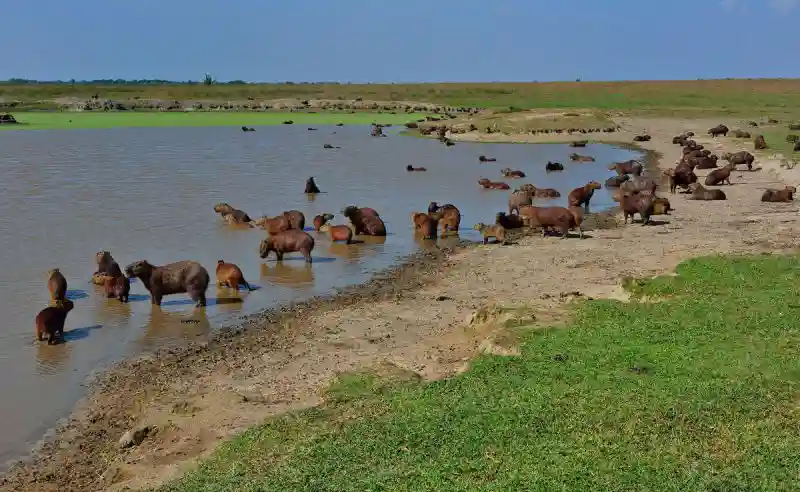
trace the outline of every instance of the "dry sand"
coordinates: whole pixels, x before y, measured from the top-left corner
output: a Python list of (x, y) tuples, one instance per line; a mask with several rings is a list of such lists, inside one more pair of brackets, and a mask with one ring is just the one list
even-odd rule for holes
[[(669, 196), (675, 211), (652, 226), (631, 225), (589, 232), (587, 239), (527, 236), (511, 246), (482, 245), (448, 252), (429, 251), (386, 278), (334, 300), (313, 301), (284, 314), (272, 313), (253, 318), (244, 332), (224, 334), (216, 341), (124, 363), (104, 376), (81, 408), (33, 462), (15, 468), (0, 483), (3, 490), (35, 491), (108, 490), (154, 486), (181, 475), (228, 437), (275, 414), (320, 403), (323, 390), (338, 373), (387, 363), (416, 373), (425, 379), (448, 377), (462, 370), (479, 349), (513, 353), (514, 347), (492, 342), (497, 334), (492, 323), (469, 323), (475, 311), (495, 305), (532, 307), (538, 322), (553, 322), (563, 315), (565, 302), (577, 291), (588, 297), (620, 296), (619, 282), (624, 276), (645, 277), (667, 272), (687, 258), (710, 253), (747, 253), (792, 250), (797, 243), (799, 214), (795, 204), (761, 204), (762, 189), (800, 182), (799, 170), (780, 169), (780, 160), (758, 155), (759, 172), (733, 172), (733, 186), (724, 186), (728, 201), (704, 202), (689, 201), (682, 195)], [(680, 147), (671, 144), (672, 136), (686, 130), (696, 130), (696, 140), (717, 153), (750, 145), (732, 138), (704, 138), (706, 128), (721, 122), (619, 118), (622, 133), (587, 135), (594, 140), (631, 141), (633, 134), (645, 131), (654, 138), (641, 146), (660, 158), (658, 165), (670, 168), (680, 157)], [(472, 133), (453, 136), (454, 140), (478, 140), (542, 142), (566, 137), (485, 135)], [(155, 425), (158, 431), (136, 446), (120, 451), (118, 441), (126, 430)]]

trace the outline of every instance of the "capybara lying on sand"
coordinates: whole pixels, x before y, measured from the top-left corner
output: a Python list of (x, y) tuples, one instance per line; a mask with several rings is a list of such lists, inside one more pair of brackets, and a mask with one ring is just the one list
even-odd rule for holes
[(500, 243), (505, 244), (506, 240), (506, 235), (505, 228), (501, 225), (497, 224), (491, 225), (487, 225), (483, 223), (478, 223), (473, 226), (473, 228), (481, 233), (483, 237), (483, 243), (488, 244), (490, 236), (495, 238), (495, 243)]
[(646, 134), (642, 135), (638, 135), (633, 138), (634, 143), (635, 142), (647, 142), (651, 140), (651, 136)]
[(311, 251), (313, 250), (315, 242), (312, 236), (304, 231), (291, 229), (269, 236), (261, 241), (259, 252), (260, 258), (266, 259), (270, 252), (275, 252), (277, 257), (277, 261), (282, 261), (284, 254), (290, 252), (300, 252), (308, 264), (312, 263)]
[(642, 220), (642, 225), (648, 224), (650, 220), (650, 216), (654, 214), (654, 196), (648, 193), (646, 194), (623, 192), (620, 197), (620, 208), (622, 209), (624, 217), (624, 222), (626, 225), (629, 217), (632, 224), (636, 213), (639, 214)]
[(796, 192), (796, 188), (792, 186), (787, 186), (783, 189), (768, 189), (762, 194), (761, 201), (764, 202), (793, 202), (793, 196)]
[(214, 206), (214, 211), (222, 216), (223, 219), (232, 224), (246, 224), (251, 222), (251, 218), (244, 211), (233, 208), (232, 206), (226, 203), (219, 203)]
[(46, 333), (48, 336), (48, 345), (64, 339), (63, 338), (63, 330), (67, 314), (74, 308), (74, 303), (70, 300), (64, 300), (62, 304), (58, 306), (49, 306), (40, 311), (35, 318), (36, 330), (36, 336), (38, 341), (43, 341)]
[(56, 306), (61, 306), (66, 299), (67, 286), (67, 282), (65, 278), (58, 268), (55, 268), (48, 271), (48, 282), (47, 284), (52, 304)]
[(130, 287), (130, 282), (129, 278), (123, 275), (113, 277), (109, 276), (105, 277), (104, 291), (107, 298), (115, 298), (124, 303), (128, 302)]
[(238, 290), (239, 286), (244, 286), (249, 291), (253, 290), (245, 279), (241, 269), (235, 264), (231, 263), (227, 263), (222, 259), (217, 261), (216, 272), (216, 280), (218, 286), (224, 286)]
[(130, 264), (126, 267), (125, 272), (128, 277), (137, 277), (150, 293), (152, 305), (160, 306), (163, 296), (181, 293), (187, 293), (199, 308), (206, 305), (206, 293), (210, 280), (209, 272), (199, 262), (188, 260), (180, 261), (161, 266), (155, 266), (144, 260), (141, 260)]
[(726, 195), (722, 190), (716, 189), (707, 189), (698, 183), (693, 183), (689, 185), (689, 190), (691, 191), (691, 195), (687, 197), (687, 199), (708, 201), (715, 200), (726, 200)]
[(546, 232), (549, 228), (555, 230), (561, 234), (562, 238), (566, 238), (570, 230), (577, 229), (581, 238), (583, 238), (583, 233), (581, 227), (581, 215), (563, 207), (548, 207), (522, 206), (519, 212), (521, 217), (527, 222), (530, 227), (542, 227), (542, 236), (546, 235)]
[(669, 212), (672, 210), (671, 205), (668, 199), (663, 197), (654, 197), (653, 202), (653, 211), (652, 215), (669, 215)]
[(726, 183), (726, 181), (729, 186), (731, 184), (730, 179), (731, 172), (735, 168), (734, 164), (729, 163), (729, 164), (719, 169), (715, 169), (709, 173), (706, 177), (704, 181), (706, 186), (714, 186)]
[(570, 207), (578, 207), (582, 205), (588, 207), (595, 190), (602, 188), (599, 182), (592, 181), (583, 186), (572, 190), (568, 195), (568, 202)]

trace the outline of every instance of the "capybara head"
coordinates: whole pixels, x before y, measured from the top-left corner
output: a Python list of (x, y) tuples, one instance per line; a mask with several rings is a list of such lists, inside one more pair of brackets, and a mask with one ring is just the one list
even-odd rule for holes
[(349, 219), (350, 219), (358, 213), (358, 207), (356, 206), (347, 206), (341, 210), (342, 215)]
[(409, 165), (406, 166), (406, 170), (408, 171), (412, 171), (414, 170), (413, 166), (409, 164)]
[(482, 231), (488, 227), (487, 225), (481, 222), (479, 222), (473, 226), (473, 229), (478, 231)]
[(601, 184), (599, 182), (595, 181), (591, 181), (585, 185), (588, 189), (593, 190), (597, 190), (602, 188)]
[(55, 268), (48, 270), (47, 275), (48, 279), (49, 278), (53, 275), (60, 272), (59, 268)]
[(273, 236), (269, 236), (261, 241), (259, 250), (259, 254), (262, 259), (266, 258), (270, 252), (275, 251), (274, 240)]
[(113, 259), (109, 251), (101, 251), (96, 253), (96, 263), (99, 265), (113, 261)]
[(64, 299), (61, 303), (61, 308), (65, 313), (69, 313), (74, 307), (74, 303), (72, 300), (68, 299)]
[(438, 202), (430, 202), (428, 208), (428, 212), (429, 214), (438, 212), (441, 207), (438, 204)]
[(214, 206), (214, 211), (221, 214), (232, 213), (235, 209), (227, 203), (219, 203)]
[(491, 185), (491, 181), (489, 179), (485, 178), (481, 178), (478, 180), (478, 184), (482, 186), (487, 186)]
[(126, 276), (131, 277), (136, 277), (149, 276), (152, 271), (155, 267), (146, 260), (140, 260), (130, 264), (125, 268), (125, 272)]

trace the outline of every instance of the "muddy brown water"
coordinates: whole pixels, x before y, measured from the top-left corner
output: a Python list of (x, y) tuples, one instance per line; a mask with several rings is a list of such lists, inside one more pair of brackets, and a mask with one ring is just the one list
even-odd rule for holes
[[(481, 176), (501, 181), (500, 168), (509, 167), (527, 172), (527, 179), (505, 180), (513, 186), (528, 182), (561, 190), (563, 198), (540, 202), (565, 205), (567, 191), (594, 179), (602, 182), (609, 174), (608, 163), (638, 157), (636, 152), (605, 145), (590, 145), (579, 153), (596, 156), (597, 163), (569, 163), (568, 154), (575, 150), (563, 145), (458, 144), (449, 148), (435, 141), (401, 136), (392, 131), (387, 138), (369, 137), (369, 127), (321, 127), (313, 133), (300, 126), (277, 126), (244, 133), (235, 128), (170, 128), (45, 131), (6, 131), (0, 133), (0, 167), (4, 185), (0, 197), (1, 215), (0, 340), (0, 465), (21, 457), (68, 413), (84, 393), (87, 377), (119, 359), (168, 344), (205, 337), (217, 327), (237, 323), (240, 318), (279, 303), (297, 301), (367, 280), (373, 273), (387, 267), (425, 243), (415, 239), (410, 221), (411, 211), (425, 211), (430, 200), (458, 205), (463, 214), (461, 238), (480, 239), (471, 226), (478, 221), (493, 222), (495, 212), (506, 209), (508, 192), (479, 190), (476, 182)], [(347, 204), (375, 207), (386, 221), (390, 236), (355, 245), (333, 244), (325, 237), (318, 237), (311, 268), (292, 254), (280, 264), (258, 258), (258, 246), (264, 231), (228, 226), (212, 211), (213, 205), (224, 200), (256, 217), (295, 208), (305, 212), (308, 224), (318, 212), (336, 213), (335, 223), (345, 223), (339, 211)], [(162, 309), (152, 308), (141, 282), (133, 282), (129, 305), (103, 298), (101, 288), (88, 284), (97, 250), (109, 250), (121, 265), (144, 258), (157, 265), (188, 258), (202, 262), (213, 276), (218, 258), (240, 265), (248, 281), (259, 290), (239, 293), (210, 286), (208, 308), (197, 310), (185, 295), (167, 296)], [(59, 267), (68, 280), (75, 307), (66, 321), (66, 343), (53, 346), (34, 342), (33, 318), (47, 304), (46, 271)], [(311, 200), (302, 192), (306, 177), (313, 176), (324, 193)], [(595, 212), (614, 205), (606, 189), (597, 192), (592, 203)], [(547, 160), (562, 162), (567, 169), (560, 173), (544, 173)], [(406, 164), (427, 167), (427, 172), (405, 172)], [(498, 158), (496, 163), (478, 164), (480, 154)], [(322, 148), (327, 143), (342, 147), (334, 150)]]

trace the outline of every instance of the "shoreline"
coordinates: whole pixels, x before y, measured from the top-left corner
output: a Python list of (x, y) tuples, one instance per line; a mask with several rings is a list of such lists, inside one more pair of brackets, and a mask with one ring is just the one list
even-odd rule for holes
[[(46, 490), (47, 484), (56, 484), (60, 490), (156, 485), (179, 475), (198, 458), (208, 454), (217, 441), (268, 417), (319, 403), (317, 391), (335, 374), (385, 359), (428, 380), (456, 374), (491, 334), (457, 329), (464, 325), (465, 313), (501, 302), (532, 304), (562, 313), (563, 301), (534, 297), (554, 294), (559, 299), (559, 290), (590, 282), (579, 289), (586, 296), (612, 296), (622, 275), (665, 271), (684, 259), (708, 252), (761, 251), (766, 244), (746, 244), (746, 230), (759, 237), (761, 224), (747, 222), (729, 227), (741, 211), (727, 208), (728, 203), (686, 202), (684, 197), (667, 195), (678, 210), (668, 223), (649, 228), (631, 227), (595, 230), (585, 241), (554, 242), (530, 236), (521, 238), (518, 245), (500, 248), (468, 242), (446, 249), (421, 250), (364, 283), (323, 298), (313, 298), (290, 309), (283, 306), (252, 315), (242, 325), (218, 330), (209, 342), (178, 349), (162, 349), (153, 354), (118, 363), (93, 382), (85, 403), (40, 451), (34, 462), (15, 467), (0, 484), (19, 487), (12, 490)], [(648, 169), (669, 167), (675, 149), (662, 141), (671, 131), (652, 132), (654, 143), (633, 146), (647, 155)], [(116, 441), (125, 431), (143, 424), (158, 426), (156, 437), (128, 452), (116, 451)], [(359, 341), (353, 346), (337, 346), (343, 340), (319, 341), (319, 327), (334, 327), (348, 332), (348, 322)], [(333, 361), (325, 370), (306, 376), (303, 381), (275, 378), (271, 370), (278, 369), (286, 378), (311, 364), (320, 364), (320, 358)], [(616, 241), (637, 238), (646, 249), (639, 258), (628, 258)], [(229, 421), (221, 433), (208, 415), (215, 413), (249, 413), (244, 419)], [(763, 241), (776, 250), (793, 247), (793, 241), (780, 242), (770, 227)], [(402, 331), (422, 316), (429, 319), (406, 339)], [(369, 335), (378, 320), (393, 328), (375, 336)], [(543, 136), (524, 135), (529, 143), (551, 143)], [(685, 212), (692, 208), (710, 212), (699, 220)], [(236, 396), (223, 401), (216, 391), (223, 387)], [(520, 255), (528, 258), (530, 271), (517, 268)], [(612, 134), (605, 143), (620, 145), (620, 134)], [(780, 212), (765, 219), (782, 221), (791, 218)], [(212, 424), (205, 428), (192, 428), (195, 419)], [(668, 258), (647, 264), (660, 251)], [(69, 469), (53, 464), (67, 459), (72, 463)], [(165, 460), (146, 456), (160, 449)], [(406, 318), (402, 324), (390, 319), (394, 313)], [(453, 140), (469, 140), (470, 134), (454, 135)], [(680, 227), (689, 238), (671, 235)], [(309, 344), (331, 350), (308, 351)], [(354, 358), (349, 351), (371, 352)], [(541, 321), (548, 322), (548, 317), (536, 309)], [(186, 386), (190, 380), (206, 390)], [(284, 360), (270, 361), (285, 352)], [(438, 356), (430, 346), (440, 345)], [(181, 439), (180, 434), (191, 434), (191, 439)], [(531, 272), (550, 273), (544, 278)], [(215, 368), (224, 370), (222, 377)]]

